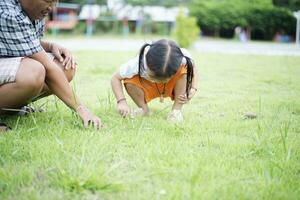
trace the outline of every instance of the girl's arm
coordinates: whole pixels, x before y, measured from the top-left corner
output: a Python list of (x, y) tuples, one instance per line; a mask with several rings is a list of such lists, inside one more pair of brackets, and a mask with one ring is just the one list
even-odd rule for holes
[(196, 92), (198, 88), (197, 89), (198, 85), (198, 71), (196, 66), (195, 65), (194, 63), (193, 66), (193, 70), (194, 74), (191, 87), (192, 90), (196, 90), (194, 91)]
[(42, 64), (45, 67), (46, 73), (45, 81), (49, 87), (52, 92), (59, 98), (68, 106), (72, 109), (77, 112), (77, 113), (83, 121), (83, 122), (86, 128), (89, 122), (90, 121), (94, 123), (94, 127), (97, 128), (101, 127), (101, 123), (100, 119), (92, 114), (85, 106), (81, 105), (81, 104), (79, 100), (73, 92), (62, 70), (61, 70), (59, 66), (48, 57), (45, 51), (41, 51), (30, 56), (32, 59), (36, 60)]
[(124, 99), (125, 99), (125, 95), (124, 95), (122, 82), (123, 78), (120, 75), (119, 71), (115, 72), (111, 79), (111, 84), (113, 92), (117, 101)]
[(123, 117), (127, 117), (130, 113), (130, 109), (126, 101), (125, 95), (124, 95), (122, 82), (123, 78), (120, 76), (120, 72), (118, 71), (112, 76), (111, 81), (111, 86), (115, 97), (117, 101), (117, 105), (118, 111)]
[[(186, 74), (185, 77), (183, 80), (181, 80), (182, 83), (180, 83), (179, 84), (180, 80), (178, 80), (178, 85), (182, 85), (181, 89), (178, 89), (178, 93), (177, 91), (178, 97), (176, 99), (178, 98), (178, 101), (174, 101), (173, 109), (178, 109), (180, 107), (181, 109), (182, 104), (188, 103), (187, 102), (191, 99), (192, 99), (195, 94), (196, 93), (198, 89), (197, 90), (198, 78), (198, 72), (196, 67), (193, 63), (193, 72), (194, 70), (193, 79), (191, 84), (191, 88), (189, 92), (189, 97), (188, 99), (185, 93), (186, 81)], [(183, 81), (185, 82), (182, 82)]]

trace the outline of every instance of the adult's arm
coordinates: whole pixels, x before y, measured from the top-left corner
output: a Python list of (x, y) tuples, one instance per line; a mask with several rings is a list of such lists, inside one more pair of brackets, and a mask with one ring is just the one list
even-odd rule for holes
[(47, 54), (44, 50), (29, 56), (33, 59), (36, 60), (42, 64), (45, 68), (46, 72), (46, 82), (51, 91), (59, 98), (68, 106), (75, 111), (76, 111), (79, 116), (82, 120), (84, 124), (85, 127), (87, 127), (89, 122), (93, 123), (95, 128), (97, 128), (101, 127), (101, 120), (97, 117), (92, 114), (84, 105), (82, 105), (79, 99), (73, 91), (68, 82), (63, 72), (56, 63), (51, 60), (47, 55)]
[(41, 39), (40, 43), (43, 48), (46, 52), (51, 52), (51, 47), (52, 43), (46, 41), (42, 41)]
[(53, 54), (58, 61), (62, 63), (66, 70), (71, 68), (74, 69), (75, 69), (77, 64), (76, 63), (74, 58), (70, 50), (59, 45), (55, 43), (44, 41), (42, 40), (40, 41), (41, 45), (46, 52), (49, 52)]

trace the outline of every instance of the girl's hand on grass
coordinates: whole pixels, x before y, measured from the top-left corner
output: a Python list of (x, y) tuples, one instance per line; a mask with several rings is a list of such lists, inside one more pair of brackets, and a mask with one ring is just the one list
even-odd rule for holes
[(130, 114), (130, 109), (126, 101), (122, 101), (118, 103), (117, 106), (118, 111), (121, 116), (124, 117), (124, 118), (129, 116)]
[(91, 113), (85, 106), (81, 105), (76, 110), (77, 113), (82, 120), (85, 128), (88, 128), (89, 125), (91, 125), (97, 130), (103, 127), (103, 125), (100, 118), (99, 118)]
[(71, 51), (56, 44), (52, 43), (50, 47), (50, 50), (51, 52), (60, 63), (64, 66), (66, 70), (71, 69), (75, 69), (77, 64), (76, 63), (73, 56), (72, 57)]
[(191, 88), (189, 92), (189, 96), (188, 99), (186, 94), (181, 95), (178, 97), (179, 103), (184, 104), (188, 103), (193, 97), (195, 94), (197, 90), (196, 88)]

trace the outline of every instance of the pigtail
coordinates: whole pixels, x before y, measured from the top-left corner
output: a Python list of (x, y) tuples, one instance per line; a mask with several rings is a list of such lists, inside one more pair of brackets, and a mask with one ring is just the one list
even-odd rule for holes
[(189, 97), (189, 92), (191, 88), (192, 84), (192, 81), (194, 76), (194, 72), (193, 63), (191, 59), (192, 58), (190, 58), (186, 56), (183, 57), (186, 59), (187, 74), (186, 89), (186, 94), (188, 99)]
[(144, 62), (143, 64), (144, 60), (143, 60), (145, 49), (148, 45), (149, 46), (151, 45), (147, 43), (143, 45), (140, 50), (138, 64), (138, 74), (141, 79), (141, 75), (145, 68), (144, 67)]

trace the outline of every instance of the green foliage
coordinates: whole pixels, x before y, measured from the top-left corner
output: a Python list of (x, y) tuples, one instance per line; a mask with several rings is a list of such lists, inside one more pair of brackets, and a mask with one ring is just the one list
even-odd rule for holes
[(182, 47), (189, 47), (199, 36), (199, 32), (200, 32), (196, 22), (196, 18), (192, 17), (186, 17), (181, 10), (176, 18), (176, 25), (173, 34), (178, 44)]
[(173, 6), (178, 6), (178, 4), (186, 4), (191, 1), (189, 0), (124, 0), (125, 3), (133, 5), (143, 5), (141, 6), (150, 5), (157, 5), (170, 7)]
[[(295, 26), (296, 24), (295, 19), (292, 15), (292, 14), (289, 10), (282, 8), (276, 8), (272, 7), (274, 8), (257, 8), (253, 9), (249, 12), (247, 16), (247, 20), (249, 24), (248, 26), (251, 27), (254, 39), (265, 39), (269, 40), (273, 38), (273, 37), (276, 32), (280, 32), (284, 34), (294, 35)], [(255, 38), (255, 33), (259, 33), (258, 32), (260, 33), (260, 38)]]
[(276, 6), (285, 7), (293, 11), (295, 11), (300, 10), (300, 0), (273, 0), (274, 5)]
[(201, 29), (205, 34), (219, 36), (223, 33), (227, 33), (227, 36), (232, 37), (234, 28), (238, 26), (250, 29), (252, 33), (261, 32), (259, 39), (271, 39), (276, 32), (284, 32), (291, 35), (294, 35), (295, 25), (295, 20), (292, 14), (292, 12), (287, 9), (283, 8), (274, 7), (271, 0), (251, 0), (247, 1), (235, 0), (209, 0), (205, 1), (199, 0), (193, 0), (190, 9), (193, 16), (197, 17), (197, 22)]

